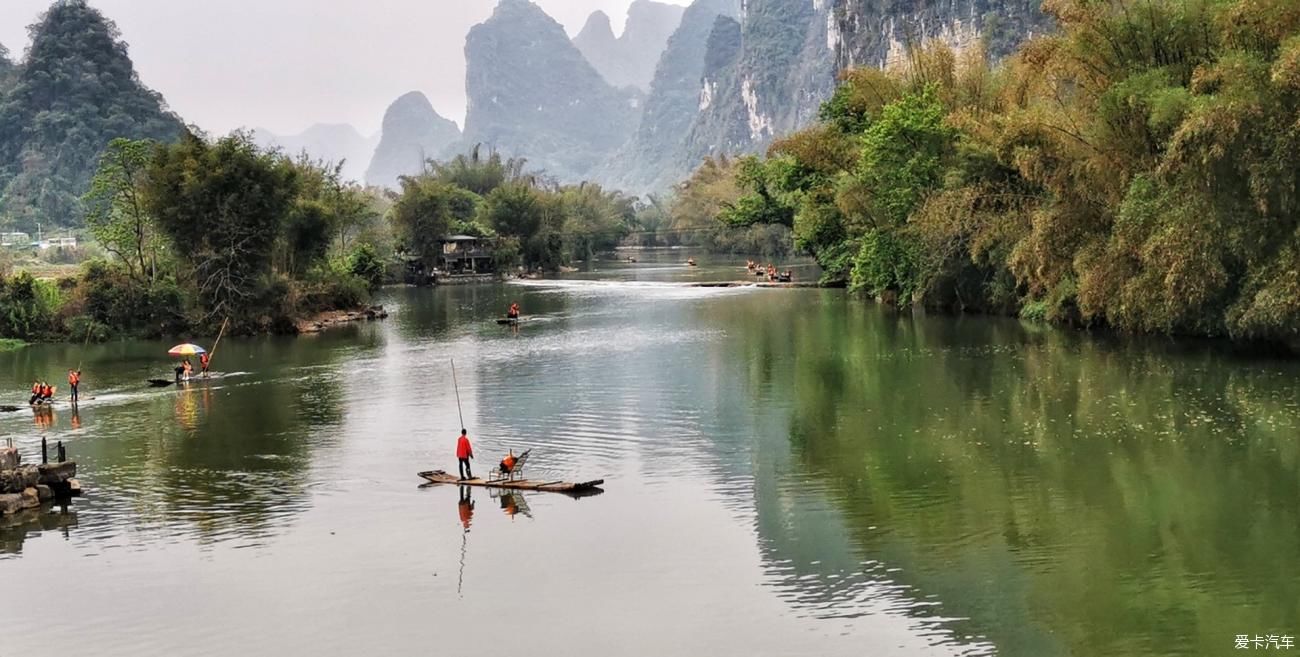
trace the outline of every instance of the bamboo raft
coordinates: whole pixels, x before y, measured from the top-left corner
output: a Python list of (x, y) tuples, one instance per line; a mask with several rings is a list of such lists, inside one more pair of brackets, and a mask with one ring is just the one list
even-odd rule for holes
[(572, 494), (594, 493), (603, 490), (598, 487), (604, 484), (604, 479), (577, 483), (560, 481), (514, 480), (502, 479), (496, 480), (477, 478), (463, 480), (442, 470), (417, 473), (431, 484), (443, 484), (517, 490), (523, 490)]

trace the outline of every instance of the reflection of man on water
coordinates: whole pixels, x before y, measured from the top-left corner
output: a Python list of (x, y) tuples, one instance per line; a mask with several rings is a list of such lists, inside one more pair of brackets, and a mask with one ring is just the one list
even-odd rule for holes
[(474, 508), (474, 504), (469, 486), (461, 486), (458, 507), (459, 518), (465, 530), (468, 531), (471, 525)]

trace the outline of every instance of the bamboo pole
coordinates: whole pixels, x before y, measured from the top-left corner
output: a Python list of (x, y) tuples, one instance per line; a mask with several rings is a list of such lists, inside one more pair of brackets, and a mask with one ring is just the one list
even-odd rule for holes
[(462, 429), (466, 428), (464, 423), (463, 416), (461, 409), (461, 405), (457, 380), (454, 362), (454, 359), (451, 359), (451, 365), (453, 377), (453, 381), (456, 394), (458, 413)]
[(210, 365), (215, 356), (217, 349), (226, 329), (228, 322), (228, 317), (224, 321), (213, 347), (209, 352), (209, 365)]
[(79, 374), (82, 370), (82, 366), (84, 363), (84, 352), (88, 345), (88, 344), (94, 324), (92, 319), (88, 324), (85, 340), (83, 342), (83, 347), (79, 356), (79, 362), (76, 370)]

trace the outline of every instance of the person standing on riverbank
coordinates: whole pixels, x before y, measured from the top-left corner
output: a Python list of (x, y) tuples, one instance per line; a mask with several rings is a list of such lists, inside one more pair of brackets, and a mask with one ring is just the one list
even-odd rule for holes
[(73, 404), (79, 403), (79, 386), (81, 373), (80, 370), (74, 370), (70, 369), (68, 372), (68, 381), (70, 388), (70, 399)]
[(461, 480), (469, 479), (473, 479), (470, 462), (473, 457), (472, 446), (467, 434), (467, 430), (463, 428), (457, 442), (456, 452), (456, 456), (458, 460), (458, 472)]

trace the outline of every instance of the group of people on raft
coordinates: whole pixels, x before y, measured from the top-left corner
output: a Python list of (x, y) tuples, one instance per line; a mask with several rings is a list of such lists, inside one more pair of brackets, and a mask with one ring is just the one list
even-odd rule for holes
[[(28, 404), (34, 406), (52, 403), (56, 388), (49, 385), (45, 380), (33, 381), (31, 388), (31, 396)], [(68, 369), (68, 379), (70, 390), (70, 400), (74, 405), (80, 400), (78, 391), (81, 380), (81, 370)]]
[[(474, 457), (473, 449), (466, 429), (462, 429), (461, 433), (457, 441), (456, 452), (458, 463), (458, 474), (461, 481), (474, 479), (470, 462)], [(502, 477), (508, 476), (515, 469), (518, 459), (510, 449), (508, 453), (499, 463), (494, 471)]]
[[(175, 376), (178, 383), (189, 380), (193, 372), (193, 366), (190, 360), (186, 358), (174, 368)], [(210, 356), (206, 353), (201, 353), (199, 358), (202, 377), (207, 377), (209, 373), (210, 361)]]
[(765, 274), (769, 282), (791, 282), (793, 279), (793, 274), (791, 270), (779, 271), (773, 264), (769, 263), (765, 267), (750, 259), (747, 263), (747, 270), (752, 273), (757, 274)]
[[(29, 405), (36, 406), (52, 403), (54, 395), (57, 389), (43, 380), (38, 380), (31, 383)], [(79, 403), (79, 389), (82, 379), (82, 372), (78, 369), (69, 369), (67, 377), (70, 393), (69, 400), (74, 404)], [(189, 379), (193, 371), (193, 366), (188, 358), (174, 368), (177, 382)], [(200, 355), (200, 366), (202, 375), (206, 377), (209, 373), (210, 361), (210, 356), (205, 353)]]

